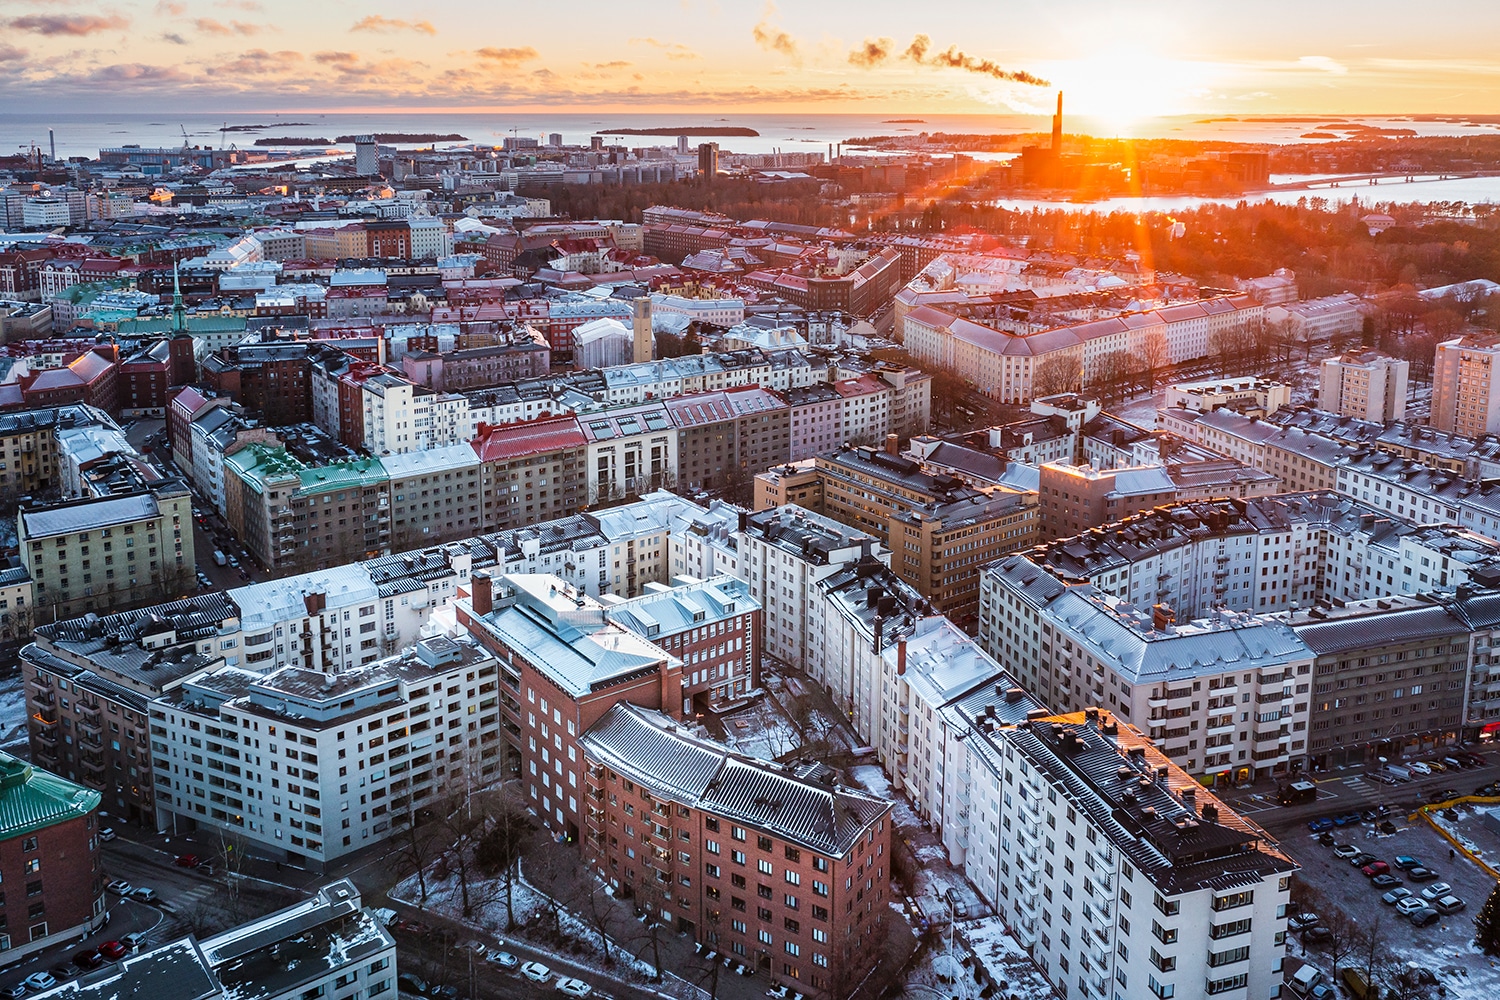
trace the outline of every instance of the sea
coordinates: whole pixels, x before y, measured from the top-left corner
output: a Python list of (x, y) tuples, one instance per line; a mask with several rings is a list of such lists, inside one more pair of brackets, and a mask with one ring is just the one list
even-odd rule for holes
[[(509, 136), (532, 137), (544, 143), (556, 132), (567, 145), (583, 144), (612, 128), (753, 128), (755, 136), (694, 136), (689, 143), (716, 141), (724, 151), (753, 153), (837, 151), (847, 157), (880, 155), (850, 141), (870, 136), (913, 137), (926, 133), (1001, 134), (1048, 131), (1051, 121), (1045, 116), (1008, 114), (986, 115), (752, 114), (638, 114), (521, 112), (463, 113), (401, 111), (372, 113), (272, 112), (163, 112), (154, 114), (92, 113), (0, 113), (0, 150), (10, 152), (36, 145), (46, 152), (54, 141), (56, 156), (96, 156), (100, 149), (132, 143), (149, 146), (207, 145), (252, 144), (257, 137), (327, 138), (364, 133), (455, 134), (475, 144), (496, 145)], [(1307, 135), (1347, 135), (1357, 128), (1406, 129), (1423, 136), (1492, 134), (1500, 129), (1500, 116), (1290, 116), (1228, 117), (1183, 116), (1142, 119), (1127, 127), (1082, 116), (1066, 117), (1065, 131), (1101, 136), (1268, 143), (1335, 141)], [(1333, 184), (1254, 196), (1279, 201), (1321, 197), (1331, 203), (1500, 202), (1500, 177), (1444, 178), (1437, 176), (1375, 185)], [(1011, 207), (1073, 207), (1083, 211), (1177, 211), (1224, 198), (1117, 198), (1085, 203), (1019, 200), (1001, 202)], [(608, 139), (633, 148), (674, 145), (675, 136), (614, 136)], [(979, 153), (983, 158), (998, 159), (1010, 154)]]

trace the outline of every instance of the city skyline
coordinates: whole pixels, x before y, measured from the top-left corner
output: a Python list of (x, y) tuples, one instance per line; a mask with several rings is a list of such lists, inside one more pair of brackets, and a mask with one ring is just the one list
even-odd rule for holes
[(95, 8), (70, 0), (10, 0), (1, 19), (0, 62), (10, 73), (11, 110), (466, 111), (515, 110), (672, 112), (701, 108), (848, 113), (1039, 113), (1048, 109), (1055, 89), (1067, 91), (1069, 110), (1127, 129), (1134, 120), (1176, 114), (1480, 113), (1500, 99), (1500, 62), (1482, 41), (1500, 30), (1500, 9), (1470, 1), (1439, 4), (1445, 16), (1428, 16), (1393, 3), (1296, 5), (1277, 1), (1252, 8), (1164, 2), (1133, 6), (1092, 2), (1057, 3), (1044, 10), (1001, 10), (965, 2), (921, 10), (888, 2), (810, 6), (684, 2), (638, 9), (583, 0), (574, 19), (523, 16), (460, 1), (424, 13), (337, 3), (307, 9), (284, 0), (244, 0), (215, 4), (192, 0), (129, 0)]

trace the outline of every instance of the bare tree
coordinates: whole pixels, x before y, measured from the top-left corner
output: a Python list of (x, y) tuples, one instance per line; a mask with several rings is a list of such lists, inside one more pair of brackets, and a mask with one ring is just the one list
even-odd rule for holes
[(1319, 946), (1319, 950), (1327, 954), (1332, 964), (1332, 977), (1337, 981), (1341, 964), (1347, 959), (1360, 953), (1364, 945), (1361, 930), (1345, 911), (1335, 906), (1328, 906), (1321, 915), (1321, 925), (1329, 931), (1329, 937)]
[(514, 886), (519, 874), (520, 862), (536, 830), (536, 825), (513, 785), (502, 789), (489, 808), (490, 822), (489, 829), (477, 843), (474, 854), (475, 860), (483, 870), (498, 877), (505, 901), (507, 930), (516, 927), (514, 911)]
[(419, 904), (425, 906), (429, 895), (428, 868), (441, 857), (444, 847), (436, 824), (424, 823), (424, 816), (412, 802), (405, 815), (396, 817), (399, 828), (396, 839), (398, 843), (398, 871), (416, 876), (419, 890)]
[(1074, 353), (1070, 353), (1049, 358), (1036, 367), (1032, 380), (1032, 394), (1033, 398), (1068, 392), (1078, 392), (1081, 387), (1082, 368), (1078, 357)]

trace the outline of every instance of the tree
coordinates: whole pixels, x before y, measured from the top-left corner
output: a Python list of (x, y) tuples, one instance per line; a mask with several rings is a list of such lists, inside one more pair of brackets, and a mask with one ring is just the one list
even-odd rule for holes
[(1156, 329), (1147, 333), (1141, 344), (1139, 358), (1144, 370), (1148, 391), (1154, 389), (1156, 375), (1171, 363), (1170, 348), (1164, 330)]
[(1321, 923), (1329, 932), (1329, 937), (1318, 948), (1328, 956), (1332, 964), (1332, 977), (1336, 982), (1339, 978), (1339, 969), (1344, 960), (1360, 951), (1362, 944), (1360, 927), (1343, 910), (1335, 906), (1325, 906)]
[(1062, 393), (1079, 391), (1081, 387), (1081, 368), (1079, 360), (1076, 355), (1069, 353), (1048, 358), (1035, 368), (1032, 380), (1032, 397), (1037, 398)]
[(419, 905), (425, 906), (429, 893), (427, 881), (428, 869), (443, 853), (443, 845), (440, 840), (436, 824), (424, 823), (426, 810), (418, 811), (413, 802), (404, 816), (398, 816), (395, 820), (400, 828), (397, 835), (398, 845), (398, 871), (417, 877), (419, 892)]
[(1493, 955), (1500, 954), (1500, 884), (1497, 884), (1487, 898), (1475, 919), (1476, 931), (1475, 942), (1486, 954)]
[(479, 840), (474, 850), (474, 860), (482, 870), (499, 878), (505, 901), (507, 931), (516, 927), (514, 912), (514, 885), (519, 873), (520, 861), (536, 830), (536, 825), (516, 794), (507, 788), (502, 790), (499, 800), (492, 808), (490, 828)]

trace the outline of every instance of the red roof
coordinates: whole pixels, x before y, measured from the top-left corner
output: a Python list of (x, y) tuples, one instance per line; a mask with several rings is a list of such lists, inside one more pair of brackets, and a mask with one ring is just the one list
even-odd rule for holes
[(544, 417), (498, 425), (481, 424), (478, 436), (471, 443), (481, 461), (502, 461), (576, 447), (581, 448), (588, 444), (574, 415), (556, 417)]

